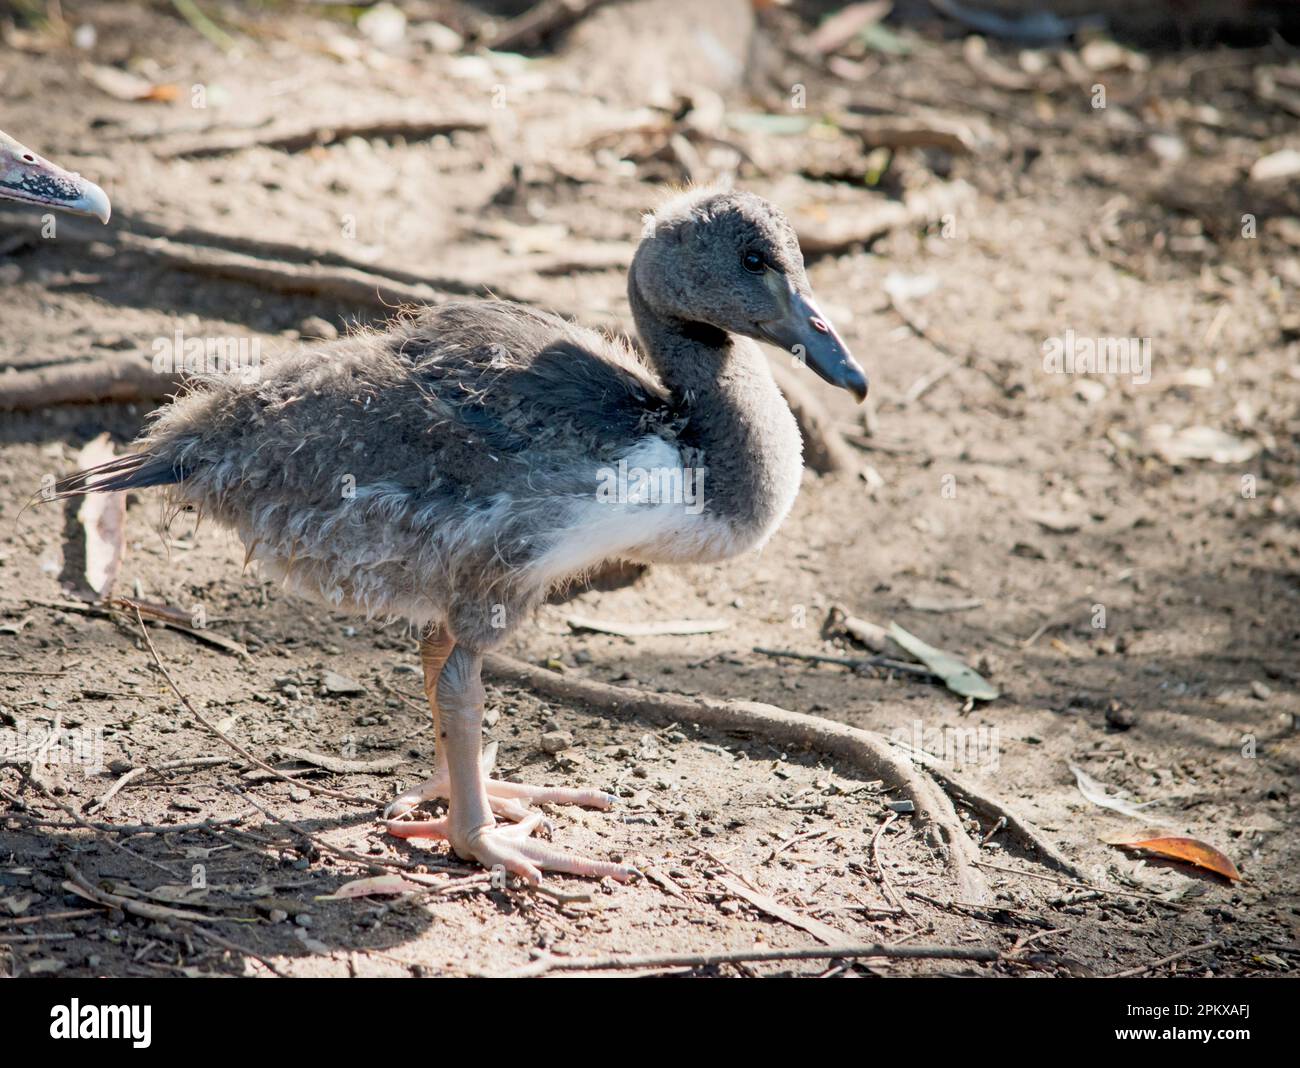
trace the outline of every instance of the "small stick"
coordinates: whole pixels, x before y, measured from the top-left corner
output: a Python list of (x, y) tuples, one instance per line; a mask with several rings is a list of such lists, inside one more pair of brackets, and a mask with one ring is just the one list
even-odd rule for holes
[(155, 605), (137, 601), (124, 597), (113, 597), (104, 601), (110, 608), (121, 610), (135, 610), (167, 628), (246, 660), (250, 659), (247, 649), (241, 644), (207, 629), (193, 627), (182, 621), (181, 614), (162, 605)]
[(1034, 878), (1072, 889), (1090, 891), (1105, 895), (1139, 898), (1174, 909), (1182, 909), (1186, 906), (1165, 900), (1158, 895), (1143, 892), (1129, 891), (1093, 886), (1086, 883), (1065, 880), (1035, 872), (1022, 871), (982, 861), (976, 861), (976, 866), (1009, 874)]
[(917, 379), (904, 395), (902, 403), (906, 405), (915, 402), (963, 362), (963, 358), (930, 332), (925, 322), (918, 318), (907, 303), (893, 294), (886, 292), (890, 306), (912, 332), (945, 357), (945, 363)]
[(1107, 976), (1109, 978), (1127, 978), (1142, 975), (1154, 969), (1182, 958), (1199, 952), (1219, 947), (1223, 944), (1221, 940), (1213, 940), (1208, 942), (1179, 951), (1151, 963)]
[(510, 885), (511, 889), (534, 893), (548, 898), (560, 905), (591, 902), (592, 898), (592, 893), (582, 891), (572, 892), (560, 890), (542, 883), (534, 885), (522, 880), (514, 880)]
[(982, 814), (995, 819), (995, 826), (981, 842), (986, 843), (998, 830), (996, 822), (1006, 827), (1021, 844), (1037, 855), (1038, 859), (1079, 880), (1084, 880), (1083, 872), (1049, 842), (1030, 821), (1021, 816), (1005, 803), (985, 793), (929, 755), (895, 739), (894, 744), (911, 754), (948, 793)]
[(879, 851), (879, 842), (884, 832), (899, 818), (899, 813), (894, 812), (879, 825), (871, 841), (870, 850), (876, 869), (879, 874), (883, 890), (888, 899), (922, 929), (929, 926), (921, 921), (908, 907), (895, 890), (882, 864)]
[(994, 825), (980, 840), (980, 845), (985, 845), (998, 833), (1008, 825), (1008, 820), (1006, 815), (1000, 815)]
[(913, 312), (907, 302), (891, 294), (887, 294), (890, 306), (914, 334), (946, 358), (943, 364), (917, 379), (905, 393), (901, 401), (903, 407), (917, 401), (955, 369), (962, 367), (979, 371), (1000, 391), (1005, 388), (989, 373), (976, 365), (974, 353), (963, 356), (933, 334), (926, 323)]
[(395, 698), (423, 716), (427, 718), (429, 710), (427, 704), (420, 704), (408, 697), (401, 691), (385, 682), (381, 677), (375, 680), (377, 686), (384, 694)]
[(119, 895), (97, 887), (70, 862), (64, 862), (64, 870), (71, 884), (78, 888), (81, 895), (106, 907), (116, 907), (127, 913), (147, 919), (163, 922), (185, 920), (197, 922), (210, 922), (217, 918), (185, 910), (155, 904)]
[(123, 852), (161, 871), (175, 879), (182, 877), (176, 870), (141, 854), (122, 843), (114, 840), (110, 835), (101, 831), (59, 799), (37, 778), (32, 773), (31, 768), (24, 768), (25, 779), (47, 800), (60, 809), (79, 826), (101, 836), (111, 847)]
[(72, 932), (64, 933), (46, 933), (19, 935), (10, 935), (0, 934), (0, 944), (28, 943), (32, 942), (70, 940), (78, 936)]
[(193, 28), (223, 52), (230, 53), (238, 47), (237, 42), (202, 11), (194, 0), (172, 0), (174, 7)]
[(1008, 958), (1022, 951), (1035, 941), (1051, 935), (1065, 934), (1074, 931), (1073, 927), (1046, 929), (1018, 936), (1015, 943), (1007, 953)]
[(858, 958), (965, 960), (983, 962), (996, 962), (1001, 956), (998, 950), (988, 947), (961, 947), (930, 945), (909, 946), (873, 944), (804, 947), (792, 949), (722, 951), (704, 954), (629, 955), (580, 958), (545, 956), (534, 963), (510, 973), (511, 977), (535, 977), (553, 970), (584, 971), (671, 967), (700, 968), (732, 963)]
[(0, 924), (6, 925), (17, 926), (45, 921), (54, 921), (75, 919), (100, 914), (98, 909), (78, 909), (72, 910), (21, 917), (0, 917)]
[(847, 667), (857, 670), (868, 667), (880, 667), (928, 678), (940, 678), (936, 673), (922, 666), (910, 664), (885, 656), (875, 656), (867, 658), (852, 658), (804, 653), (788, 650), (780, 650), (754, 646), (753, 651), (762, 655), (777, 658), (787, 658), (816, 663), (829, 663)]
[(486, 125), (481, 119), (466, 117), (436, 117), (414, 118), (393, 117), (346, 123), (284, 125), (240, 131), (222, 138), (201, 140), (163, 150), (158, 155), (164, 159), (199, 159), (229, 155), (254, 147), (258, 147), (292, 153), (343, 142), (355, 137), (370, 140), (392, 140), (400, 137), (409, 140), (424, 140), (461, 131), (482, 131)]
[(244, 813), (233, 817), (211, 818), (195, 822), (179, 824), (113, 824), (89, 821), (60, 821), (41, 818), (22, 812), (8, 812), (0, 814), (3, 818), (22, 820), (30, 825), (58, 828), (69, 828), (78, 826), (106, 834), (130, 837), (138, 835), (158, 835), (213, 830), (219, 827), (238, 825), (252, 813)]
[(279, 978), (287, 978), (286, 974), (271, 961), (256, 952), (225, 938), (205, 927), (194, 924), (191, 929), (199, 936), (223, 948), (259, 962)]
[(155, 662), (167, 683), (184, 706), (203, 726), (247, 760), (277, 778), (312, 793), (330, 797), (366, 807), (380, 807), (377, 799), (362, 797), (328, 789), (290, 778), (255, 756), (202, 715), (179, 689), (162, 660), (146, 628), (138, 606), (133, 606), (140, 629)]
[(230, 758), (222, 757), (208, 757), (168, 761), (155, 765), (145, 765), (133, 768), (124, 773), (102, 796), (86, 807), (86, 813), (92, 813), (104, 807), (111, 798), (132, 781), (150, 772), (159, 773), (166, 771), (215, 766), (231, 763)]
[(1048, 631), (1069, 622), (1079, 611), (1085, 602), (1077, 598), (1068, 609), (1049, 617), (1042, 623), (1027, 637), (1019, 642), (1021, 648), (1029, 648)]

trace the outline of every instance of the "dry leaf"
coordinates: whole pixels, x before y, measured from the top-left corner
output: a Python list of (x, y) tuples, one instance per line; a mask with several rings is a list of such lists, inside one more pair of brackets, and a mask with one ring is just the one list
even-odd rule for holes
[(889, 631), (890, 638), (937, 675), (949, 689), (961, 696), (988, 701), (996, 699), (1000, 692), (975, 671), (951, 655), (924, 642), (895, 623), (891, 623)]
[(1167, 463), (1176, 464), (1191, 460), (1205, 460), (1221, 464), (1236, 464), (1248, 462), (1259, 452), (1259, 445), (1208, 426), (1193, 426), (1176, 430), (1167, 423), (1150, 426), (1146, 435), (1146, 443)]
[(288, 747), (278, 747), (278, 753), (284, 758), (303, 762), (335, 773), (344, 774), (388, 773), (400, 766), (404, 761), (403, 757), (394, 756), (371, 761), (363, 761), (338, 758), (303, 749)]
[(413, 888), (403, 876), (395, 874), (360, 879), (343, 884), (334, 893), (327, 895), (317, 895), (315, 900), (320, 901), (344, 900), (373, 895), (392, 895), (414, 892)]
[(1090, 803), (1135, 818), (1151, 819), (1142, 810), (1156, 801), (1150, 801), (1139, 804), (1108, 795), (1105, 786), (1074, 764), (1068, 764), (1069, 770), (1074, 774), (1079, 790)]
[(867, 27), (880, 21), (889, 14), (893, 6), (892, 0), (864, 0), (864, 2), (852, 3), (827, 18), (810, 37), (810, 45), (820, 56), (837, 51), (857, 38)]
[(877, 624), (856, 617), (845, 615), (840, 625), (843, 631), (856, 641), (876, 653), (882, 654), (888, 651), (888, 631)]
[(845, 936), (842, 931), (784, 905), (770, 896), (745, 885), (737, 879), (717, 876), (717, 880), (733, 895), (746, 901), (757, 909), (790, 925), (805, 931), (826, 945), (835, 945), (843, 941)]
[(1241, 875), (1235, 864), (1224, 854), (1210, 845), (1190, 837), (1170, 835), (1160, 830), (1146, 830), (1137, 832), (1105, 836), (1101, 840), (1106, 843), (1127, 849), (1148, 852), (1167, 859), (1178, 860), (1217, 874), (1231, 881), (1240, 881)]
[[(77, 514), (85, 536), (85, 578), (90, 589), (101, 598), (107, 596), (117, 576), (124, 551), (124, 535), (126, 508), (124, 492), (88, 494), (83, 500)], [(78, 454), (77, 462), (83, 470), (116, 458), (108, 433), (104, 433), (91, 441)]]
[(36, 895), (30, 894), (13, 894), (0, 899), (0, 908), (10, 916), (19, 916), (26, 912), (33, 903), (38, 899)]
[(1075, 533), (1088, 521), (1088, 516), (1062, 512), (1046, 511), (1026, 511), (1025, 516), (1045, 529), (1054, 533)]

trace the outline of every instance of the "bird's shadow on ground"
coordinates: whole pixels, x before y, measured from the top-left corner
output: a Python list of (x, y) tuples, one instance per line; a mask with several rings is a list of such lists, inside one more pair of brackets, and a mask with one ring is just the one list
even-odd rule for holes
[[(28, 895), (60, 898), (55, 913), (90, 909), (90, 914), (56, 925), (75, 947), (68, 963), (93, 975), (113, 955), (130, 975), (129, 959), (156, 940), (174, 944), (180, 963), (196, 948), (212, 949), (195, 927), (211, 930), (241, 950), (206, 955), (204, 966), (233, 976), (258, 971), (257, 958), (302, 957), (338, 950), (384, 951), (415, 940), (439, 918), (420, 904), (430, 889), (411, 881), (408, 894), (324, 901), (351, 881), (396, 870), (379, 864), (394, 857), (412, 870), (446, 874), (448, 882), (485, 875), (479, 866), (459, 861), (439, 843), (397, 841), (371, 869), (336, 858), (304, 838), (270, 822), (232, 826), (220, 822), (210, 830), (188, 830), (170, 834), (98, 835), (70, 826), (24, 826), (22, 810), (9, 805), (8, 827), (0, 825), (0, 854), (22, 862), (0, 872), (0, 898), (21, 903)], [(95, 903), (73, 888), (68, 865), (93, 887), (150, 906), (179, 909), (206, 917), (200, 922), (162, 914), (144, 917)], [(312, 839), (375, 822), (372, 816), (346, 815), (293, 819), (293, 826)], [(487, 884), (473, 887), (474, 894), (500, 916), (518, 913), (524, 890)]]

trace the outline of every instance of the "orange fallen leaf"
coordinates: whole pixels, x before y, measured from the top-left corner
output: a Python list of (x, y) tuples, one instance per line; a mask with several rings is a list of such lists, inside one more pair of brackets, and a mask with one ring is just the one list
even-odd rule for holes
[(165, 103), (175, 102), (181, 95), (181, 87), (174, 83), (152, 84), (144, 95), (138, 98), (143, 101)]
[(1182, 861), (1212, 872), (1232, 881), (1240, 881), (1241, 875), (1235, 864), (1223, 853), (1211, 846), (1194, 838), (1183, 836), (1174, 836), (1158, 830), (1146, 830), (1102, 837), (1103, 842), (1126, 849), (1143, 851), (1170, 859)]

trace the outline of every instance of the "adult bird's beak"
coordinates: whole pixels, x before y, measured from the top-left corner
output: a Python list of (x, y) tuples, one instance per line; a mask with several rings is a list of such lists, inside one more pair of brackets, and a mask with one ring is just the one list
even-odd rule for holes
[(0, 198), (52, 208), (73, 213), (95, 216), (105, 223), (109, 221), (111, 210), (109, 199), (103, 189), (75, 173), (64, 170), (33, 152), (0, 131)]
[(783, 275), (770, 270), (764, 280), (785, 310), (781, 318), (757, 324), (758, 331), (765, 340), (786, 350), (807, 363), (825, 382), (851, 392), (861, 404), (868, 394), (868, 379), (863, 369), (855, 360), (838, 334), (810, 297), (800, 292)]

